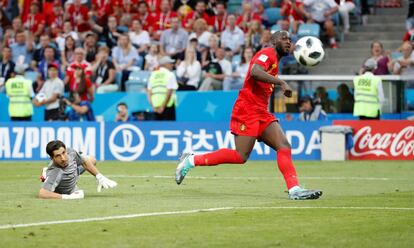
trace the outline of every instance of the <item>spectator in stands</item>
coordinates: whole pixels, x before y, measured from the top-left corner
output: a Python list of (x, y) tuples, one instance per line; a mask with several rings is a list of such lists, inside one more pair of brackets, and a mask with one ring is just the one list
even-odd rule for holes
[(414, 1), (412, 0), (409, 1), (409, 2), (407, 18), (406, 23), (406, 27), (407, 31), (414, 29)]
[(34, 42), (33, 41), (33, 37), (28, 34), (26, 39), (26, 35), (25, 31), (21, 30), (16, 34), (15, 43), (11, 44), (10, 46), (12, 50), (13, 62), (17, 65), (23, 64), (26, 68), (28, 68), (32, 60)]
[[(138, 63), (142, 63), (143, 59), (139, 55), (136, 49), (132, 45), (127, 34), (122, 34), (119, 38), (118, 42), (118, 46), (114, 47), (112, 51), (112, 60), (115, 66), (117, 72), (122, 72), (122, 78), (121, 91), (125, 91), (125, 83), (128, 79), (130, 73), (133, 69), (137, 68)], [(143, 64), (139, 64), (140, 67)]]
[(214, 24), (214, 18), (208, 15), (206, 11), (206, 4), (204, 0), (198, 0), (195, 7), (195, 11), (192, 12), (185, 17), (182, 24), (185, 29), (189, 31), (193, 30), (193, 26), (196, 20), (200, 19), (200, 18), (205, 20), (206, 25), (208, 25), (208, 29), (210, 29), (211, 30)]
[(182, 60), (184, 57), (184, 51), (187, 46), (188, 42), (188, 35), (186, 31), (180, 27), (180, 20), (176, 17), (171, 17), (171, 23), (172, 27), (162, 32), (160, 40), (160, 52), (162, 56), (169, 56), (173, 59), (178, 60)]
[(225, 59), (225, 52), (223, 48), (218, 48), (216, 51), (216, 59), (211, 62), (203, 68), (204, 73), (203, 74), (204, 79), (200, 87), (199, 86), (199, 91), (219, 90), (223, 90), (223, 81), (226, 76), (231, 76), (232, 72), (232, 66), (229, 61)]
[(185, 52), (185, 59), (181, 62), (177, 68), (176, 75), (177, 73), (179, 87), (178, 90), (196, 90), (198, 89), (201, 77), (201, 66), (199, 62), (196, 58), (196, 51), (194, 47), (188, 47)]
[(128, 107), (126, 103), (125, 102), (122, 102), (118, 103), (116, 108), (117, 110), (117, 114), (115, 117), (115, 122), (123, 122), (136, 121), (134, 120), (136, 119), (129, 115)]
[(158, 14), (161, 10), (161, 2), (163, 1), (159, 0), (147, 0), (145, 1), (147, 4), (148, 11), (149, 13)]
[(70, 35), (65, 38), (65, 40), (64, 49), (62, 50), (61, 55), (62, 67), (62, 71), (66, 71), (70, 64), (74, 61), (74, 57), (76, 46), (75, 39)]
[(145, 57), (145, 65), (144, 69), (148, 71), (152, 71), (158, 68), (159, 64), (160, 55), (159, 52), (159, 46), (156, 44), (151, 44), (149, 51), (149, 52)]
[(5, 84), (6, 90), (6, 94), (9, 99), (9, 114), (11, 121), (31, 121), (33, 113), (33, 106), (31, 100), (34, 96), (33, 88), (31, 81), (24, 78), (25, 68), (24, 64), (19, 64), (15, 66), (15, 70), (16, 76), (8, 80)]
[(86, 32), (90, 30), (90, 26), (88, 22), (89, 21), (89, 17), (88, 13), (89, 11), (87, 6), (83, 5), (81, 0), (73, 0), (73, 4), (66, 4), (64, 7), (68, 9), (64, 12), (68, 15), (65, 19), (70, 19), (71, 23), (74, 28), (74, 30), (80, 33)]
[(171, 8), (170, 1), (168, 0), (161, 0), (160, 7), (160, 11), (155, 13), (153, 17), (155, 21), (155, 23), (153, 26), (154, 30), (152, 39), (159, 40), (163, 32), (169, 29), (174, 29), (173, 25), (174, 26), (178, 25), (173, 23), (176, 19), (179, 23), (179, 19), (176, 13), (177, 12), (172, 11)]
[(354, 102), (354, 98), (347, 85), (343, 83), (344, 84), (341, 84), (337, 87), (338, 97), (336, 100), (336, 109), (338, 113), (352, 113), (353, 111)]
[(99, 40), (102, 40), (107, 44), (105, 45), (111, 49), (117, 45), (117, 42), (118, 38), (122, 35), (118, 32), (117, 27), (117, 21), (115, 17), (111, 15), (108, 19), (107, 24), (103, 26), (101, 26), (97, 24), (93, 21), (93, 18), (90, 18), (90, 24), (93, 30), (99, 33)]
[(97, 36), (95, 33), (91, 32), (90, 32), (88, 33), (87, 33), (84, 40), (83, 47), (86, 53), (86, 57), (85, 58), (87, 62), (92, 63), (95, 61), (96, 55), (98, 51)]
[(236, 25), (236, 17), (233, 15), (229, 15), (228, 18), (228, 24), (225, 30), (222, 32), (220, 40), (221, 40), (221, 47), (225, 48), (227, 47), (231, 48), (234, 54), (238, 54), (241, 50), (242, 46), (244, 45), (245, 39), (243, 31)]
[(60, 98), (64, 93), (64, 85), (63, 81), (59, 77), (59, 70), (60, 66), (57, 64), (51, 63), (47, 65), (47, 75), (48, 75), (47, 79), (44, 83), (37, 96), (43, 95), (44, 97), (40, 98), (37, 97), (33, 98), (33, 104), (37, 107), (41, 106), (45, 106), (44, 119), (46, 121), (53, 121), (60, 120)]
[(4, 88), (5, 82), (13, 76), (15, 64), (11, 59), (12, 57), (12, 53), (11, 48), (7, 47), (3, 47), (2, 52), (2, 58), (0, 66), (0, 93), (4, 91)]
[(52, 14), (49, 17), (47, 14), (47, 24), (49, 28), (49, 32), (52, 38), (54, 38), (58, 36), (62, 31), (64, 27), (65, 20), (64, 13), (61, 3), (57, 2), (53, 4)]
[(219, 47), (219, 38), (214, 34), (210, 36), (209, 40), (209, 44), (207, 48), (202, 52), (202, 59), (201, 66), (203, 67), (210, 63), (211, 62), (216, 59), (216, 55), (215, 57), (216, 52)]
[(325, 87), (321, 86), (320, 86), (316, 88), (314, 95), (314, 103), (315, 103), (321, 104), (323, 110), (328, 113), (332, 113), (335, 112), (333, 100), (329, 99), (329, 97)]
[[(252, 7), (251, 6), (253, 13), (257, 13), (259, 15), (263, 16), (264, 14), (264, 7), (265, 1), (263, 0), (244, 0), (241, 2), (245, 3), (249, 3)], [(279, 3), (276, 2), (273, 2), (273, 5), (270, 6), (273, 7), (278, 7), (275, 5)], [(270, 1), (269, 3), (272, 4)], [(280, 2), (279, 0), (278, 2)]]
[(243, 2), (243, 10), (241, 14), (237, 19), (236, 21), (236, 25), (245, 33), (248, 31), (250, 23), (254, 20), (255, 20), (261, 23), (261, 18), (259, 14), (254, 13), (252, 9), (252, 5), (248, 2)]
[(95, 81), (96, 93), (101, 93), (114, 92), (118, 91), (118, 85), (114, 84), (115, 82), (115, 78), (116, 72), (114, 64), (109, 60), (109, 56), (110, 52), (109, 48), (105, 46), (101, 46), (98, 51), (99, 51), (96, 57), (96, 63), (92, 66), (93, 76), (93, 83)]
[(189, 39), (196, 38), (198, 42), (199, 48), (197, 49), (200, 49), (200, 47), (208, 47), (208, 41), (212, 33), (208, 31), (208, 27), (206, 22), (205, 20), (200, 18), (200, 19), (195, 20), (195, 21), (193, 25), (193, 34), (192, 32), (189, 36)]
[(202, 58), (202, 52), (206, 50), (208, 48), (208, 44), (207, 46), (199, 46), (198, 43), (198, 39), (196, 38), (191, 38), (189, 41), (188, 47), (191, 47), (195, 49), (196, 53), (196, 58), (201, 64)]
[(381, 110), (381, 106), (385, 101), (382, 84), (382, 81), (380, 77), (374, 75), (373, 72), (377, 66), (377, 61), (374, 59), (368, 59), (364, 64), (365, 70), (365, 74), (355, 77), (353, 81), (354, 87), (354, 97), (355, 101), (353, 111), (353, 116), (359, 116), (360, 121), (361, 120), (380, 119)]
[(74, 54), (74, 59), (72, 63), (68, 66), (64, 80), (65, 85), (68, 83), (72, 82), (74, 79), (75, 68), (81, 66), (84, 70), (84, 72), (87, 78), (90, 79), (92, 74), (91, 65), (90, 63), (85, 60), (86, 53), (85, 52), (83, 48), (79, 47), (75, 49)]
[(256, 50), (261, 46), (261, 40), (263, 33), (263, 27), (259, 21), (255, 20), (253, 20), (250, 24), (248, 31), (246, 35), (246, 47), (253, 47), (255, 51)]
[(23, 23), (24, 27), (32, 33), (35, 37), (39, 37), (43, 33), (45, 29), (46, 21), (45, 16), (40, 11), (39, 7), (40, 7), (38, 2), (36, 1), (32, 1), (30, 5), (30, 13), (24, 18)]
[[(371, 43), (371, 57), (367, 59), (374, 59), (377, 61), (377, 65), (375, 70), (373, 71), (374, 75), (385, 75), (389, 74), (388, 64), (389, 62), (389, 57), (385, 55), (382, 43), (378, 41), (375, 41)], [(364, 67), (363, 65), (360, 69), (359, 73), (360, 75), (364, 73)]]
[(149, 33), (145, 30), (144, 31), (140, 20), (135, 20), (132, 22), (132, 26), (129, 32), (129, 37), (132, 43), (137, 49), (138, 53), (142, 56), (145, 56), (148, 51), (148, 50), (150, 43), (150, 37)]
[(260, 43), (260, 46), (255, 50), (258, 51), (266, 47), (270, 47), (271, 45), (270, 41), (271, 39), (271, 35), (272, 37), (271, 31), (266, 29), (266, 30), (263, 31)]
[[(150, 12), (155, 13), (155, 11), (151, 11), (148, 7), (147, 3), (145, 1), (141, 0), (138, 4), (138, 12), (136, 16), (136, 19), (140, 21), (142, 26), (144, 30), (148, 31), (148, 32), (152, 37), (154, 28), (153, 26), (155, 25), (155, 20), (152, 14)], [(160, 2), (156, 0), (154, 1), (150, 0), (152, 1), (148, 1), (149, 3), (158, 2)]]
[(15, 17), (12, 21), (12, 28), (14, 36), (20, 31), (24, 30), (23, 22), (22, 21), (19, 17)]
[(305, 14), (308, 23), (315, 23), (320, 24), (321, 28), (325, 29), (328, 37), (331, 48), (336, 49), (337, 47), (335, 36), (335, 29), (334, 24), (332, 20), (332, 15), (338, 11), (338, 6), (334, 0), (304, 0), (303, 2), (305, 7), (308, 11), (307, 10)]
[(62, 76), (60, 69), (60, 64), (58, 60), (56, 59), (55, 58), (55, 50), (51, 47), (49, 46), (44, 49), (44, 58), (40, 61), (38, 65), (37, 70), (38, 71), (40, 76), (40, 80), (38, 80), (38, 87), (39, 87), (36, 91), (40, 90), (40, 87), (42, 87), (43, 82), (47, 79), (48, 75), (49, 67), (50, 64), (57, 65), (59, 66), (58, 70), (58, 77), (61, 78)]
[(4, 11), (1, 7), (0, 10), (0, 37), (3, 37), (5, 32), (5, 28), (9, 26), (10, 24), (10, 23), (4, 12)]
[(405, 42), (402, 46), (402, 54), (403, 56), (397, 59), (394, 59), (390, 61), (388, 67), (390, 71), (394, 74), (406, 76), (410, 76), (411, 79), (414, 75), (414, 56), (413, 47), (412, 47), (410, 42)]
[(241, 60), (240, 64), (238, 64), (235, 70), (231, 75), (230, 77), (226, 77), (224, 80), (223, 85), (223, 89), (224, 91), (229, 90), (239, 90), (243, 87), (244, 81), (248, 72), (248, 67), (249, 69), (250, 62), (253, 57), (254, 51), (252, 47), (246, 47), (243, 52), (243, 56)]
[(339, 12), (342, 19), (342, 22), (344, 26), (344, 33), (348, 33), (350, 29), (349, 14), (354, 8), (355, 10), (355, 5), (353, 2), (353, 0), (335, 0), (339, 7)]
[(109, 0), (92, 0), (91, 5), (91, 10), (89, 16), (96, 18), (96, 22), (99, 24), (103, 24), (107, 22), (107, 20), (108, 16), (112, 13), (113, 3), (113, 1)]
[(327, 120), (327, 115), (325, 111), (322, 108), (321, 104), (318, 102), (314, 102), (312, 98), (309, 96), (305, 96), (300, 99), (299, 104), (299, 113), (300, 111), (299, 120), (302, 121), (322, 121)]
[(157, 70), (152, 72), (148, 82), (147, 93), (149, 102), (152, 107), (155, 114), (155, 120), (175, 120), (175, 112), (176, 94), (175, 92), (178, 88), (178, 86), (175, 74), (172, 71), (175, 62), (176, 61), (166, 55), (159, 60), (160, 68)]
[(284, 15), (284, 19), (278, 22), (281, 26), (290, 26), (292, 31), (291, 32), (292, 34), (296, 34), (298, 30), (299, 25), (305, 22), (305, 12), (306, 12), (304, 8), (303, 2), (299, 0), (283, 0), (280, 11), (280, 13), (283, 17)]
[(226, 8), (226, 5), (224, 1), (218, 1), (215, 6), (216, 10), (216, 12), (214, 16), (214, 23), (212, 32), (218, 35), (220, 35), (222, 31), (226, 28), (227, 16), (228, 16)]
[(66, 38), (70, 36), (73, 39), (74, 43), (73, 41), (74, 47), (79, 38), (78, 33), (72, 30), (72, 26), (70, 22), (71, 21), (65, 21), (63, 25), (63, 32), (58, 34), (58, 35), (55, 40), (61, 53), (65, 48)]
[(94, 98), (94, 89), (92, 84), (88, 77), (87, 78), (85, 70), (81, 64), (75, 64), (72, 66), (74, 69), (74, 73), (71, 79), (70, 84), (70, 95), (69, 99), (64, 99), (65, 104), (70, 107), (70, 109), (67, 114), (68, 121), (95, 121), (91, 104)]
[[(56, 45), (55, 43), (51, 42), (50, 38), (48, 34), (42, 34), (40, 37), (39, 47), (33, 51), (33, 60), (37, 63), (44, 59), (44, 53), (46, 48), (48, 47), (54, 49), (55, 49)], [(57, 60), (58, 57), (56, 51), (54, 51), (54, 55)], [(47, 72), (47, 70), (45, 71)], [(45, 74), (47, 75), (47, 73)]]
[[(409, 30), (405, 33), (405, 34), (403, 38), (403, 43), (407, 41), (410, 42), (413, 47), (414, 47), (414, 28), (413, 28)], [(398, 49), (396, 50), (401, 50), (402, 46)]]

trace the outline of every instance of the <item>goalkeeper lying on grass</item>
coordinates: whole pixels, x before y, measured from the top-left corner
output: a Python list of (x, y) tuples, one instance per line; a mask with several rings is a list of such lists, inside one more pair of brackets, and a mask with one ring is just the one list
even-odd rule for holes
[(39, 192), (39, 198), (48, 199), (62, 199), (66, 200), (71, 199), (84, 199), (84, 194), (83, 190), (78, 189), (76, 185), (80, 175), (86, 170), (96, 177), (98, 185), (97, 191), (100, 192), (102, 188), (113, 188), (117, 186), (116, 182), (109, 179), (102, 175), (96, 168), (96, 159), (91, 156), (82, 156), (77, 152), (69, 147), (67, 150), (65, 144), (61, 141), (55, 140), (48, 143), (45, 150), (52, 160), (47, 168), (44, 168), (42, 172), (41, 179), (43, 183), (42, 187)]

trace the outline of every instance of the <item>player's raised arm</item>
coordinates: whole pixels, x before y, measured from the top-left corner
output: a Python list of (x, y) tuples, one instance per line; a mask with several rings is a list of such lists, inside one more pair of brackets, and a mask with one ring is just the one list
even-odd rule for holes
[(266, 72), (263, 67), (257, 64), (253, 64), (251, 69), (250, 74), (253, 78), (254, 79), (258, 81), (272, 84), (280, 86), (284, 92), (285, 96), (290, 97), (291, 97), (292, 93), (292, 91), (290, 87), (286, 82), (282, 80), (277, 77), (271, 75)]

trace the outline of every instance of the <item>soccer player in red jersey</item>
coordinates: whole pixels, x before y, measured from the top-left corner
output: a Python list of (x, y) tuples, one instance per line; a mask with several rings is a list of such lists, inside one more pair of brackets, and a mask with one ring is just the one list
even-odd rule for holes
[(275, 86), (279, 86), (287, 97), (292, 97), (292, 91), (288, 84), (277, 77), (278, 71), (278, 61), (284, 56), (288, 55), (291, 49), (291, 41), (290, 34), (286, 31), (278, 31), (272, 35), (271, 40), (272, 47), (265, 48), (256, 53), (251, 61), (244, 85), (234, 105), (232, 113), (230, 127), (231, 131), (235, 136), (235, 150), (223, 148), (213, 152), (201, 155), (195, 155), (186, 153), (181, 156), (179, 164), (176, 170), (176, 180), (177, 184), (181, 184), (189, 170), (197, 166), (213, 166), (226, 163), (231, 164), (242, 164), (246, 162), (257, 140), (263, 141), (267, 145), (277, 151), (277, 161), (280, 172), (282, 173), (289, 191), (289, 198), (297, 200), (316, 199), (322, 195), (321, 191), (304, 189), (299, 186), (296, 171), (292, 162), (291, 153), (291, 147), (287, 139), (274, 115), (268, 111), (269, 98), (273, 92)]

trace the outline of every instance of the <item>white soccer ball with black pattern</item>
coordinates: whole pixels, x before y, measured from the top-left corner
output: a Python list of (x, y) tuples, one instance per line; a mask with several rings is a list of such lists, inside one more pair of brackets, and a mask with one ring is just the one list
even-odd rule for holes
[(301, 38), (297, 41), (295, 45), (294, 56), (298, 63), (304, 66), (310, 67), (318, 65), (323, 59), (325, 54), (322, 43), (318, 38), (311, 36), (306, 36)]

